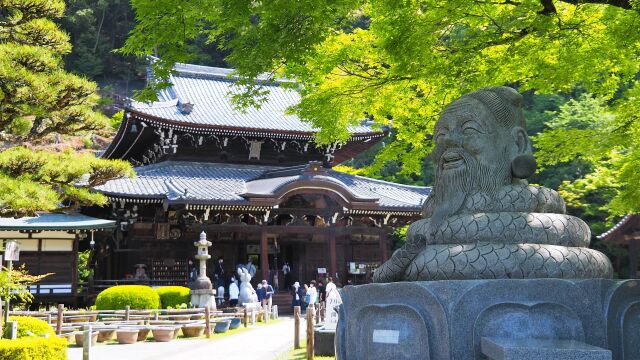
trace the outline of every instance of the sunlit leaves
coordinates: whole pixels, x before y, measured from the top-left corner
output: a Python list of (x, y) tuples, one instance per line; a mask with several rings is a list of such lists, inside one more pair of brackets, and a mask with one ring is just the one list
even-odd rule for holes
[(44, 151), (34, 151), (21, 147), (14, 147), (0, 153), (0, 216), (12, 215), (16, 216), (31, 215), (36, 211), (49, 211), (67, 207), (76, 207), (82, 205), (102, 204), (106, 203), (106, 196), (92, 191), (91, 187), (103, 184), (110, 179), (134, 175), (130, 165), (124, 161), (99, 159), (90, 154), (78, 154), (70, 152), (55, 153)]

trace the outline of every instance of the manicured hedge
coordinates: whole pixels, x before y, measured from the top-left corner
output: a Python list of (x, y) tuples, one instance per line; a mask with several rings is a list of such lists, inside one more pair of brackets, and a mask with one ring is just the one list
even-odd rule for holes
[(14, 340), (4, 339), (0, 340), (0, 360), (67, 360), (67, 343), (66, 339), (53, 336), (49, 338), (35, 337), (27, 337)]
[(159, 296), (151, 287), (142, 285), (121, 285), (112, 287), (111, 287), (103, 291), (97, 296), (95, 305), (97, 310), (120, 310), (125, 309), (126, 305), (129, 305), (131, 309), (158, 309), (160, 306), (160, 300)]
[(33, 336), (38, 336), (44, 334), (48, 334), (54, 337), (55, 333), (50, 325), (45, 321), (36, 318), (24, 316), (11, 316), (9, 321), (16, 321), (18, 324), (18, 338)]
[(181, 304), (185, 304), (189, 305), (190, 301), (190, 292), (189, 288), (180, 286), (165, 286), (154, 289), (160, 298), (161, 307), (165, 309), (169, 307), (175, 308)]

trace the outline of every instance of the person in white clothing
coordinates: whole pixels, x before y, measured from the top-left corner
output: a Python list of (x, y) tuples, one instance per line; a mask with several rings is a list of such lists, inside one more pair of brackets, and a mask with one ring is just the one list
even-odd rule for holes
[(239, 289), (237, 281), (234, 275), (231, 279), (231, 283), (229, 286), (229, 294), (230, 306), (234, 307), (235, 306), (237, 305), (238, 301), (239, 293)]
[(307, 291), (307, 297), (309, 301), (309, 303), (308, 301), (309, 306), (315, 306), (317, 299), (318, 294), (315, 286), (315, 282), (316, 281), (312, 280), (309, 287)]
[(332, 277), (328, 277), (328, 281), (325, 287), (326, 297), (326, 299), (333, 297), (339, 296), (338, 289), (337, 291), (337, 287), (333, 282), (333, 281)]

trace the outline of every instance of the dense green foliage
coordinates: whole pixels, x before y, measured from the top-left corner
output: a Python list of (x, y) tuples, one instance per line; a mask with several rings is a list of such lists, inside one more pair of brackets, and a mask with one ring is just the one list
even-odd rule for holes
[(98, 186), (113, 178), (124, 176), (133, 176), (133, 170), (127, 162), (119, 160), (106, 160), (97, 158), (92, 154), (80, 154), (70, 151), (62, 152), (36, 151), (21, 147), (14, 147), (0, 153), (0, 214), (4, 215), (23, 214), (30, 214), (38, 210), (51, 210), (82, 205), (101, 204), (106, 203), (106, 197), (102, 194), (91, 191), (91, 187)]
[[(88, 187), (99, 185), (112, 178), (131, 175), (131, 166), (124, 162), (99, 160), (91, 155), (78, 155), (70, 152), (34, 151), (34, 147), (53, 142), (58, 143), (61, 135), (80, 136), (91, 131), (102, 130), (109, 127), (109, 119), (95, 110), (99, 100), (95, 84), (82, 77), (67, 73), (63, 68), (62, 57), (71, 50), (67, 35), (52, 20), (63, 15), (65, 7), (62, 0), (0, 1), (0, 126), (3, 151), (0, 155), (0, 216), (11, 216), (31, 215), (40, 210), (47, 211), (82, 205), (101, 204), (107, 200), (104, 196), (89, 192)], [(17, 145), (27, 145), (30, 147), (13, 147)]]
[(190, 292), (189, 288), (180, 286), (165, 286), (154, 289), (159, 296), (160, 300), (161, 307), (165, 309), (169, 307), (175, 308), (183, 304), (190, 304)]
[(67, 340), (53, 336), (49, 338), (29, 337), (14, 340), (0, 339), (0, 360), (67, 360)]
[(121, 285), (111, 287), (98, 294), (95, 304), (97, 310), (123, 310), (128, 304), (131, 309), (158, 309), (160, 306), (160, 297), (151, 287), (142, 285)]
[[(605, 173), (609, 177), (606, 193), (613, 191), (608, 210), (618, 214), (640, 210), (639, 167), (640, 87), (637, 75), (640, 71), (640, 33), (637, 29), (640, 5), (636, 1), (618, 0), (614, 1), (532, 0), (494, 2), (461, 0), (445, 1), (350, 0), (346, 1), (252, 1), (202, 0), (184, 3), (175, 8), (169, 0), (133, 0), (138, 22), (124, 49), (129, 54), (141, 55), (156, 54), (162, 58), (153, 68), (160, 77), (148, 90), (168, 85), (164, 81), (174, 61), (188, 61), (192, 43), (204, 33), (229, 54), (226, 59), (246, 80), (246, 92), (237, 98), (239, 105), (257, 104), (265, 91), (255, 77), (264, 72), (296, 79), (303, 99), (293, 111), (322, 130), (316, 138), (321, 142), (344, 141), (349, 135), (347, 129), (367, 117), (379, 124), (394, 124), (393, 140), (380, 150), (371, 166), (377, 173), (392, 164), (396, 179), (402, 174), (414, 180), (424, 167), (422, 160), (432, 146), (429, 138), (433, 125), (444, 105), (464, 93), (486, 86), (510, 84), (524, 91), (546, 94), (570, 93), (576, 90), (591, 94), (565, 105), (577, 109), (579, 103), (604, 106), (610, 117), (582, 117), (590, 126), (560, 118), (548, 126), (538, 121), (536, 129), (549, 134), (536, 139), (538, 148), (547, 154), (542, 159), (549, 176), (559, 162), (599, 179), (593, 182), (583, 176), (586, 188), (598, 187)], [(149, 99), (155, 92), (147, 91), (140, 96)], [(563, 111), (571, 117), (584, 114)]]
[(48, 334), (52, 337), (55, 336), (55, 333), (50, 325), (45, 321), (36, 318), (25, 316), (12, 316), (8, 319), (11, 321), (16, 321), (18, 324), (18, 338), (28, 337), (33, 336), (39, 336), (44, 334)]

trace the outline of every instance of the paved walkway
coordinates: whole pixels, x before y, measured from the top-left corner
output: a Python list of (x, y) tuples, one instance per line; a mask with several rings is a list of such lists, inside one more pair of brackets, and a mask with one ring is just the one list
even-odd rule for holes
[[(263, 326), (258, 326), (237, 334), (233, 334), (217, 339), (176, 340), (164, 343), (148, 342), (143, 342), (127, 345), (111, 344), (107, 345), (99, 344), (92, 349), (91, 360), (126, 360), (130, 359), (139, 360), (175, 359), (196, 360), (200, 359), (249, 360), (270, 360), (278, 358), (293, 347), (293, 317), (286, 317), (282, 316), (279, 322)], [(82, 360), (82, 348), (72, 346), (68, 351), (68, 360)]]

